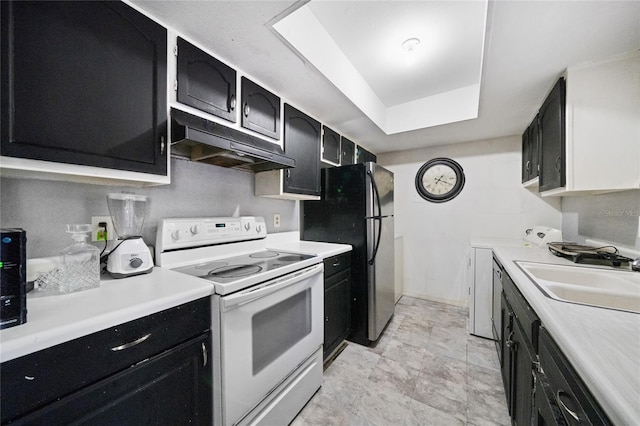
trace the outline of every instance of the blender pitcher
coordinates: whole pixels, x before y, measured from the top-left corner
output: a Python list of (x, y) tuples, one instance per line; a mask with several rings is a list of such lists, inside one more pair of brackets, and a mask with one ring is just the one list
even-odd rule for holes
[(154, 266), (150, 251), (141, 237), (142, 228), (149, 204), (147, 196), (128, 193), (108, 193), (107, 202), (115, 231), (118, 237), (117, 247), (109, 253), (107, 261), (107, 271), (115, 278), (122, 278), (151, 272)]

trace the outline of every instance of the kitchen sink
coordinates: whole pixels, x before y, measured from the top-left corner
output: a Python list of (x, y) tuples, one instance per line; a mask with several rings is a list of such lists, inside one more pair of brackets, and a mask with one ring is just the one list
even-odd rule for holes
[(550, 264), (520, 261), (515, 262), (545, 295), (557, 300), (631, 312), (640, 313), (640, 273), (630, 271)]

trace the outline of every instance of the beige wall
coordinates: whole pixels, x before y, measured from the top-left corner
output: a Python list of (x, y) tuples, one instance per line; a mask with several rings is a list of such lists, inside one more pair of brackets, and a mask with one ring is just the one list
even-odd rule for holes
[[(404, 246), (404, 294), (463, 305), (467, 303), (467, 285), (465, 281), (465, 261), (471, 237), (520, 238), (525, 228), (535, 225), (545, 225), (562, 228), (561, 198), (542, 198), (534, 191), (522, 188), (520, 175), (521, 153), (521, 140), (519, 136), (510, 137), (378, 155), (378, 162), (395, 173), (395, 232), (403, 236)], [(417, 171), (426, 161), (436, 157), (450, 157), (463, 167), (467, 182), (461, 194), (451, 201), (439, 204), (427, 202), (416, 193), (414, 180)]]

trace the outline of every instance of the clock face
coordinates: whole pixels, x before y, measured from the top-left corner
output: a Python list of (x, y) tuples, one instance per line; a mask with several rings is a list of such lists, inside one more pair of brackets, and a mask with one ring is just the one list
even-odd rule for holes
[(461, 192), (465, 182), (465, 177), (461, 166), (453, 160), (446, 158), (436, 158), (429, 161), (422, 166), (417, 173), (415, 182), (417, 191), (424, 199), (434, 202), (443, 202), (451, 200)]

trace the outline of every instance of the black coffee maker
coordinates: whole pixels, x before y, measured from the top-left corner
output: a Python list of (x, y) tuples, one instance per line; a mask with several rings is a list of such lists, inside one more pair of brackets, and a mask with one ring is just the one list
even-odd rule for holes
[(13, 229), (0, 229), (0, 329), (11, 327), (25, 323), (27, 311), (26, 306), (26, 233), (23, 229), (15, 228)]

